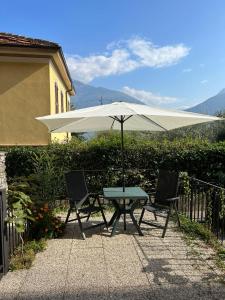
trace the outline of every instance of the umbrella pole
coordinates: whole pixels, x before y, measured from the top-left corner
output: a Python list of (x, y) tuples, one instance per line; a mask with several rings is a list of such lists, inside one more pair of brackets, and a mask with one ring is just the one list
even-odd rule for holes
[(121, 145), (122, 161), (122, 180), (123, 188), (123, 192), (125, 192), (125, 176), (124, 161), (124, 136), (123, 127), (124, 119), (122, 115), (121, 117), (121, 121), (120, 119), (121, 127)]

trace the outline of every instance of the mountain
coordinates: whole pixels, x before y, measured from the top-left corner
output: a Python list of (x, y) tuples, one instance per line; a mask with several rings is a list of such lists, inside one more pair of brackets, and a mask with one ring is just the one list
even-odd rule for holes
[(211, 115), (215, 115), (217, 112), (225, 110), (225, 89), (223, 89), (216, 95), (193, 107), (186, 110), (189, 111), (199, 113), (207, 114)]
[(76, 80), (73, 82), (75, 87), (76, 93), (76, 95), (71, 97), (71, 104), (77, 108), (82, 108), (99, 105), (101, 104), (101, 96), (102, 98), (102, 103), (104, 104), (108, 104), (117, 101), (123, 101), (132, 103), (143, 104), (142, 102), (122, 92), (108, 89), (107, 88), (90, 86), (79, 81)]
[[(71, 104), (77, 108), (82, 108), (94, 106), (101, 104), (101, 96), (102, 98), (102, 104), (108, 104), (117, 101), (124, 101), (132, 103), (145, 104), (141, 101), (122, 92), (101, 87), (95, 87), (81, 82), (74, 79), (74, 84), (76, 92), (76, 95), (71, 97)], [(225, 88), (218, 93), (218, 94), (191, 108), (187, 109), (187, 111), (206, 114), (213, 115), (220, 111), (225, 111)]]

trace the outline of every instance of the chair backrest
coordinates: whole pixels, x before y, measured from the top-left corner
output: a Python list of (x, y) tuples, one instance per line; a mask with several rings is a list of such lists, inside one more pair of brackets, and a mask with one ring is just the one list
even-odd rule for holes
[(178, 185), (179, 173), (175, 171), (164, 170), (160, 170), (159, 173), (156, 190), (155, 201), (155, 203), (162, 205), (168, 205), (168, 202), (166, 202), (166, 199), (172, 198), (177, 196), (178, 189)]
[(67, 191), (71, 202), (78, 203), (82, 201), (83, 203), (86, 199), (88, 194), (88, 191), (85, 179), (84, 172), (79, 170), (80, 171), (71, 171), (65, 175), (66, 179)]

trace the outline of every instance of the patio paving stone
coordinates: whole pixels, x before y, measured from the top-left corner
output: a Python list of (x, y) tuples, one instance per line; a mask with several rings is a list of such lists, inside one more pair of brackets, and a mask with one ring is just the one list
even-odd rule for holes
[(20, 292), (21, 286), (22, 286), (25, 279), (28, 271), (26, 270), (21, 270), (23, 271), (15, 272), (10, 272), (1, 279), (0, 284), (0, 299), (3, 300), (10, 300), (14, 299), (16, 295)]
[[(81, 237), (76, 223), (68, 223), (64, 236), (59, 239), (48, 240), (48, 248), (43, 252), (38, 254), (31, 269), (11, 272), (5, 275), (0, 282), (0, 300), (37, 300), (42, 299), (53, 300), (91, 300), (100, 299), (125, 300), (129, 299), (136, 300), (154, 299), (158, 300), (169, 299), (183, 300), (187, 299), (198, 300), (203, 299), (207, 300), (211, 299), (222, 300), (225, 294), (225, 284), (221, 284), (221, 276), (225, 274), (217, 268), (212, 258), (213, 252), (201, 243), (196, 243), (196, 249), (200, 251), (196, 256), (191, 247), (186, 245), (181, 233), (174, 231), (174, 224), (170, 222), (168, 231), (165, 238), (161, 238), (162, 230), (143, 226), (143, 238), (137, 234), (132, 224), (127, 225), (128, 232), (124, 233), (122, 221), (118, 225), (116, 236), (111, 237), (109, 231), (102, 227), (95, 228), (87, 232), (85, 242)], [(95, 223), (101, 219), (93, 219)]]

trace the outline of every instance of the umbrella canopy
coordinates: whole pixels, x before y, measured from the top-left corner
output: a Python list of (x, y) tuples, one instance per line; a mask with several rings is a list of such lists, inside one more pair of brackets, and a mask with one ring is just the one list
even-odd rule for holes
[(123, 130), (150, 131), (165, 131), (181, 127), (207, 122), (219, 120), (220, 118), (212, 116), (193, 113), (181, 111), (169, 110), (143, 105), (134, 104), (123, 102), (115, 102), (110, 104), (86, 108), (63, 113), (36, 118), (46, 125), (50, 131), (54, 133), (65, 132), (82, 132), (114, 130), (121, 130), (122, 169), (123, 177), (123, 190), (125, 189), (124, 170), (124, 155)]
[(45, 124), (51, 132), (77, 132), (104, 131), (112, 129), (117, 130), (121, 130), (121, 121), (124, 121), (123, 130), (152, 131), (165, 131), (185, 126), (218, 120), (218, 117), (187, 112), (163, 109), (144, 105), (134, 104), (123, 102), (113, 102), (115, 103), (80, 109), (64, 113), (63, 113), (36, 118)]

